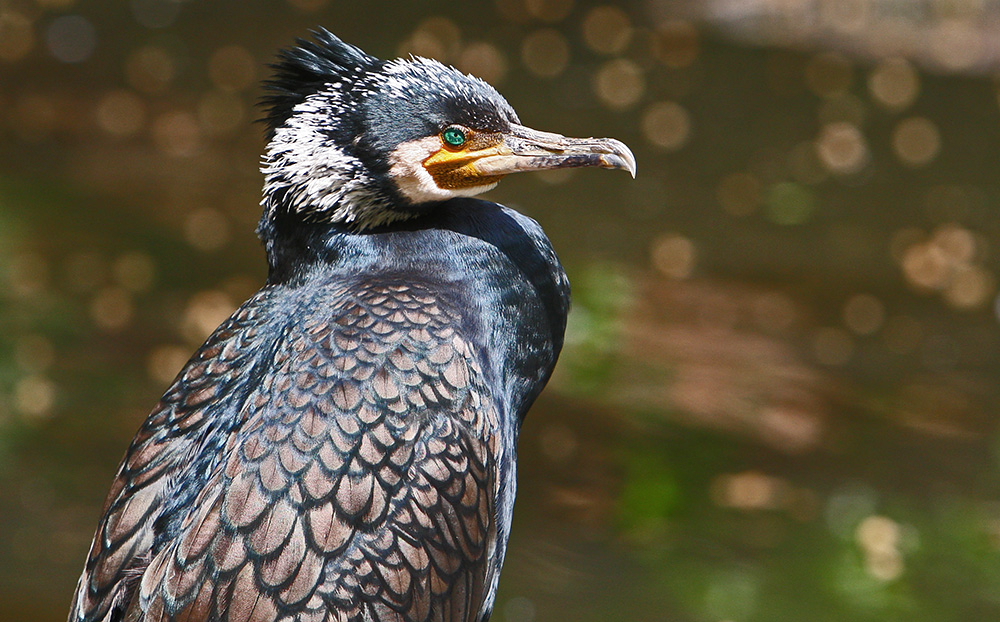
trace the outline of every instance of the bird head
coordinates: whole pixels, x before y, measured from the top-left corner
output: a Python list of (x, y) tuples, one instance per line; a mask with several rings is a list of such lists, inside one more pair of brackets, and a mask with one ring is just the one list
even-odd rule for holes
[(264, 101), (269, 141), (262, 165), (265, 178), (263, 223), (280, 213), (300, 216), (303, 220), (337, 223), (360, 230), (414, 217), (451, 198), (476, 195), (492, 188), (507, 174), (524, 171), (590, 166), (624, 169), (635, 175), (635, 159), (627, 147), (616, 139), (575, 139), (524, 127), (507, 101), (490, 84), (434, 60), (418, 57), (385, 61), (371, 56), (324, 30), (317, 30), (312, 41), (299, 39), (296, 46), (280, 52)]

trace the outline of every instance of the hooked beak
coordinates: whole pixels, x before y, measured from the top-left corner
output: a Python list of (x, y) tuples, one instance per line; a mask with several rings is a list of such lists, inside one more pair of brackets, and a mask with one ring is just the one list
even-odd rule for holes
[(636, 172), (636, 158), (624, 143), (611, 138), (570, 138), (558, 134), (538, 131), (519, 125), (512, 125), (508, 132), (493, 134), (476, 134), (465, 147), (454, 149), (442, 147), (423, 162), (424, 167), (431, 175), (440, 189), (467, 189), (471, 192), (479, 192), (493, 186), (505, 175), (518, 172), (583, 167), (596, 167), (627, 170), (634, 179)]
[(628, 171), (634, 179), (636, 172), (636, 159), (629, 149), (623, 142), (609, 138), (572, 138), (553, 133), (539, 131), (520, 125), (514, 125), (509, 133), (504, 134), (502, 142), (494, 147), (493, 153), (486, 153), (472, 162), (472, 167), (483, 176), (500, 176), (516, 172), (592, 166), (611, 169), (622, 169)]

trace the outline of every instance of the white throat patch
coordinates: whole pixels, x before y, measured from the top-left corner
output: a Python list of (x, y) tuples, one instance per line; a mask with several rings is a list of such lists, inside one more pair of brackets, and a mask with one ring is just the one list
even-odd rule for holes
[(424, 166), (424, 162), (442, 148), (441, 141), (437, 136), (429, 136), (400, 144), (390, 155), (390, 175), (402, 195), (414, 204), (446, 200), (451, 198), (475, 196), (496, 187), (497, 182), (472, 187), (455, 189), (443, 189), (438, 186), (434, 179)]

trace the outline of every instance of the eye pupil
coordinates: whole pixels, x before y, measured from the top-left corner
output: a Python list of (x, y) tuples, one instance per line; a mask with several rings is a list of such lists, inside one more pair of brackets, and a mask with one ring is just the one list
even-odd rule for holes
[(466, 137), (464, 132), (462, 129), (455, 127), (448, 127), (443, 133), (444, 141), (455, 147), (463, 145), (466, 141)]

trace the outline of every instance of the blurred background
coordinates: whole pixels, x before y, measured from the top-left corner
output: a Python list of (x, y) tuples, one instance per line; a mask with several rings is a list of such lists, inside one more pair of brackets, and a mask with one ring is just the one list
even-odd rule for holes
[(62, 621), (113, 473), (135, 430), (192, 351), (265, 277), (264, 255), (252, 231), (259, 215), (261, 133), (255, 103), (273, 53), (319, 24), (382, 58), (411, 53), (439, 58), (496, 84), (531, 127), (573, 135), (616, 136), (634, 148), (639, 177), (588, 170), (509, 178), (490, 196), (540, 220), (559, 251), (574, 283), (575, 305), (561, 365), (523, 429), (516, 523), (494, 618), (499, 622), (614, 620), (700, 622), (894, 620), (943, 622), (1000, 619), (1000, 488), (998, 271), (1000, 267), (1000, 106), (1000, 4), (991, 0), (515, 0), (401, 3), (324, 0), (0, 0), (0, 620)]

